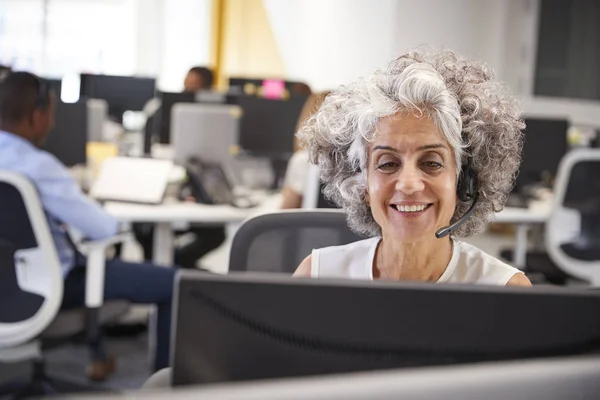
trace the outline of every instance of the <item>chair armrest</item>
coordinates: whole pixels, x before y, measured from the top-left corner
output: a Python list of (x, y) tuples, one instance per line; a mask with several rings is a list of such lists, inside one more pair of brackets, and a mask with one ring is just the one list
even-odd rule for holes
[(122, 242), (130, 236), (126, 233), (122, 233), (111, 237), (98, 240), (85, 242), (80, 245), (82, 248), (87, 250), (86, 280), (85, 295), (85, 305), (89, 308), (98, 308), (103, 305), (104, 283), (105, 273), (106, 249), (110, 246)]
[(96, 249), (106, 249), (110, 246), (123, 242), (129, 238), (131, 234), (128, 232), (123, 232), (113, 236), (101, 239), (95, 240), (83, 240), (79, 243), (77, 247), (83, 251), (92, 251)]

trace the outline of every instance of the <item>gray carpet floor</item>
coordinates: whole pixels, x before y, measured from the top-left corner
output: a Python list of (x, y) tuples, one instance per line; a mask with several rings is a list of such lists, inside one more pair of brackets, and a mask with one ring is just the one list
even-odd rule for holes
[[(92, 391), (101, 390), (114, 391), (135, 390), (141, 387), (151, 374), (148, 356), (148, 339), (147, 334), (143, 333), (133, 337), (107, 338), (107, 346), (110, 352), (117, 357), (117, 371), (111, 375), (107, 381), (100, 383), (92, 383), (85, 377), (85, 371), (89, 358), (88, 348), (83, 344), (69, 344), (54, 348), (45, 352), (47, 363), (47, 372), (52, 378), (66, 380), (80, 386), (89, 386)], [(26, 362), (15, 364), (0, 364), (0, 386), (16, 379), (27, 379), (32, 365)]]

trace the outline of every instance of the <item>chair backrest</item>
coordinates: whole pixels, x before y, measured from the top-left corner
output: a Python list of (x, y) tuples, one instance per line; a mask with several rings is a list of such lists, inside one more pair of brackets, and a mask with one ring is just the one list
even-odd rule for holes
[(562, 159), (554, 186), (554, 196), (550, 218), (546, 225), (545, 239), (547, 252), (554, 263), (567, 274), (588, 281), (594, 286), (600, 286), (600, 178), (600, 149), (577, 149), (570, 152)]
[(231, 249), (229, 271), (247, 271), (293, 273), (303, 259), (310, 254), (312, 249), (346, 244), (363, 239), (348, 228), (345, 214), (342, 210), (325, 209), (321, 210), (283, 210), (278, 212), (259, 215), (244, 222), (235, 234)]
[(49, 230), (48, 223), (35, 187), (28, 179), (17, 173), (0, 169), (0, 348), (18, 345), (34, 338), (50, 324), (58, 312), (63, 297), (63, 279), (59, 259)]

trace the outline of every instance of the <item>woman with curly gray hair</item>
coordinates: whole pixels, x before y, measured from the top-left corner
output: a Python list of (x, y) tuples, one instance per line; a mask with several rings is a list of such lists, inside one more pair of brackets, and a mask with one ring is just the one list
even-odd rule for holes
[(355, 231), (371, 238), (343, 246), (316, 249), (297, 267), (296, 276), (407, 280), (531, 286), (529, 279), (518, 270), (459, 239), (481, 231), (494, 214), (502, 209), (513, 184), (520, 161), (523, 123), (520, 109), (516, 101), (493, 77), (492, 73), (483, 65), (466, 60), (450, 51), (436, 52), (410, 52), (393, 61), (386, 68), (339, 89), (328, 96), (317, 113), (304, 124), (298, 135), (309, 152), (310, 161), (319, 166), (326, 196), (347, 212), (349, 226)]

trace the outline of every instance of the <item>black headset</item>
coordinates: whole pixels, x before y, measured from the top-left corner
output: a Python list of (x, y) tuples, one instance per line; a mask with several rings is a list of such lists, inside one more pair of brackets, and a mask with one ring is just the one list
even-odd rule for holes
[(464, 202), (472, 202), (469, 208), (464, 215), (451, 225), (439, 229), (435, 234), (436, 238), (442, 238), (447, 236), (467, 221), (473, 213), (479, 198), (479, 186), (476, 172), (472, 166), (472, 158), (469, 157), (466, 164), (463, 164), (459, 178), (457, 188), (457, 195), (459, 199)]

